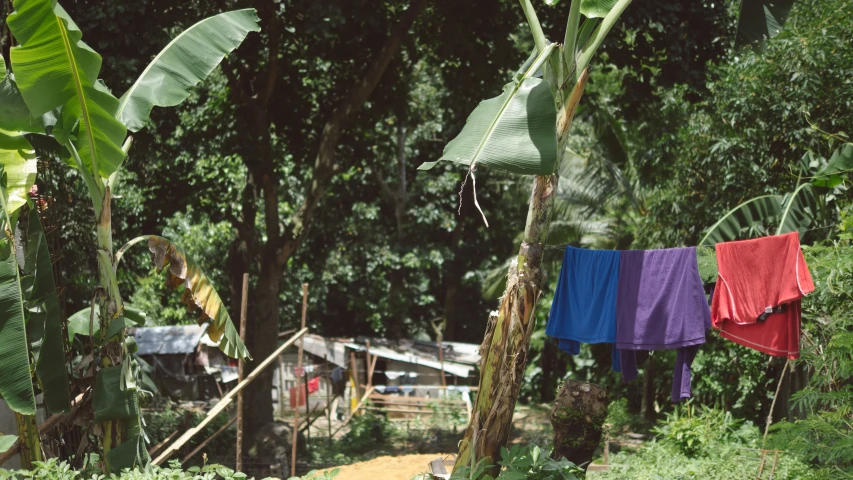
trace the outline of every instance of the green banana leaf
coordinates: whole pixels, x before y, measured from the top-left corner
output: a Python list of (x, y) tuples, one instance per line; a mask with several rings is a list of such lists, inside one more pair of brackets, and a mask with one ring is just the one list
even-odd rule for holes
[(120, 103), (97, 78), (101, 65), (101, 57), (81, 41), (82, 33), (61, 6), (53, 0), (14, 0), (15, 11), (7, 17), (7, 24), (19, 45), (10, 49), (10, 57), (17, 85), (32, 115), (36, 117), (61, 108), (61, 114), (54, 136), (61, 142), (73, 142), (87, 168), (93, 171), (92, 165), (97, 165), (98, 174), (106, 178), (120, 167), (125, 155), (121, 148), (127, 132), (125, 126), (114, 117)]
[(11, 131), (40, 132), (44, 130), (40, 119), (33, 118), (14, 81), (14, 77), (11, 73), (6, 71), (5, 61), (0, 55), (0, 129)]
[(712, 245), (722, 242), (736, 240), (743, 231), (749, 229), (753, 230), (771, 220), (777, 220), (777, 227), (775, 235), (798, 231), (803, 234), (820, 215), (820, 204), (811, 184), (805, 183), (798, 186), (792, 193), (785, 195), (766, 195), (753, 198), (739, 205), (725, 214), (721, 219), (710, 228), (699, 244), (704, 245)]
[(119, 472), (126, 468), (133, 468), (140, 465), (146, 465), (150, 460), (143, 438), (142, 430), (138, 416), (133, 418), (128, 419), (125, 425), (126, 429), (125, 435), (127, 439), (125, 442), (113, 448), (107, 453), (105, 457), (109, 471), (114, 472)]
[(14, 238), (11, 234), (14, 228), (9, 216), (5, 187), (7, 175), (0, 164), (0, 230), (0, 370), (0, 395), (13, 411), (26, 415), (34, 415), (36, 410), (35, 398), (32, 383), (25, 326), (24, 306), (14, 242)]
[(92, 404), (94, 415), (94, 421), (98, 423), (108, 421), (124, 419), (138, 416), (138, 402), (136, 390), (126, 388), (122, 381), (122, 375), (124, 368), (121, 364), (100, 370), (96, 377)]
[(739, 14), (735, 44), (738, 48), (744, 46), (753, 46), (762, 51), (765, 47), (765, 41), (777, 35), (783, 27), (796, 0), (742, 0)]
[(831, 188), (842, 183), (842, 176), (846, 177), (849, 172), (853, 170), (853, 144), (849, 143), (845, 143), (833, 152), (827, 164), (816, 173), (815, 177), (811, 182), (813, 185)]
[(581, 0), (580, 11), (582, 14), (588, 18), (603, 18), (611, 11), (616, 4), (618, 0)]
[(166, 286), (171, 288), (184, 287), (183, 299), (189, 311), (198, 313), (197, 321), (199, 325), (209, 321), (207, 334), (212, 341), (218, 341), (220, 350), (232, 358), (252, 358), (241, 340), (224, 304), (209, 279), (196, 264), (190, 261), (182, 250), (169, 239), (153, 235), (148, 237), (148, 246), (153, 255), (152, 261), (158, 273), (168, 266), (166, 277)]
[(45, 235), (37, 211), (31, 207), (28, 217), (27, 238), (24, 271), (32, 275), (32, 283), (26, 304), (28, 312), (27, 325), (28, 337), (33, 353), (36, 358), (36, 373), (44, 393), (45, 404), (51, 413), (66, 412), (70, 410), (70, 397), (61, 319), (51, 260)]
[(4, 453), (14, 446), (18, 439), (18, 435), (0, 435), (0, 453)]
[(154, 106), (164, 107), (178, 105), (189, 96), (191, 89), (206, 78), (228, 53), (237, 48), (251, 31), (260, 32), (257, 14), (254, 9), (244, 9), (224, 13), (202, 20), (183, 32), (170, 42), (151, 62), (136, 81), (121, 98), (116, 117), (130, 130), (135, 132), (143, 128)]
[(820, 215), (820, 204), (815, 193), (813, 186), (809, 183), (804, 183), (783, 199), (782, 212), (776, 232), (776, 235), (793, 232), (798, 232), (802, 235)]
[(739, 205), (725, 214), (721, 219), (710, 228), (699, 244), (704, 245), (714, 245), (718, 243), (737, 239), (741, 232), (746, 229), (755, 226), (760, 225), (769, 218), (774, 217), (778, 218), (782, 210), (782, 203), (785, 198), (781, 195), (764, 195), (749, 200)]
[[(124, 302), (124, 309), (121, 316), (113, 320), (108, 329), (106, 334), (108, 339), (115, 335), (122, 328), (128, 327), (141, 326), (146, 323), (147, 313)], [(89, 336), (90, 308), (84, 308), (69, 317), (67, 323), (68, 338), (69, 346), (73, 341), (75, 333), (84, 336)], [(94, 323), (93, 328), (97, 337), (99, 330), (99, 305), (95, 304)]]
[(35, 181), (37, 169), (37, 162), (33, 148), (24, 136), (16, 132), (9, 132), (0, 130), (0, 163), (4, 167), (7, 177), (6, 189), (8, 214), (12, 214), (26, 203), (28, 193)]
[(501, 96), (486, 100), (480, 103), (471, 114), (459, 135), (448, 143), (439, 161), (423, 163), (418, 170), (430, 170), (440, 161), (445, 160), (466, 165), (472, 169), (478, 164), (516, 174), (549, 175), (554, 172), (557, 155), (556, 130), (556, 111), (550, 87), (547, 81), (533, 77), (555, 49), (552, 43), (538, 57), (522, 78), (505, 85)]

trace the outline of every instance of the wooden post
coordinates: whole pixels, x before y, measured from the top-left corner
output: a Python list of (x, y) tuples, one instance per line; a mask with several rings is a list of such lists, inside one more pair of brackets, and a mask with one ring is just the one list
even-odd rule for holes
[[(296, 383), (296, 387), (294, 391), (298, 395), (295, 401), (294, 414), (294, 419), (292, 431), (291, 471), (291, 476), (295, 478), (296, 474), (297, 446), (298, 428), (299, 423), (298, 416), (298, 401), (300, 382), (300, 376), (297, 372), (295, 375)], [(303, 300), (301, 324), (301, 329), (305, 329), (307, 309), (308, 283), (302, 284), (303, 292)], [(297, 370), (302, 369), (302, 361), (304, 341), (301, 336), (298, 349), (297, 366)], [(307, 395), (305, 400), (307, 406)]]
[(370, 346), (370, 342), (371, 341), (367, 340), (365, 345), (366, 345), (365, 349), (366, 353), (366, 370), (367, 376), (365, 386), (366, 384), (366, 389), (370, 389), (372, 386), (372, 374), (371, 363)]
[[(236, 458), (235, 471), (242, 472), (243, 466), (243, 433), (244, 425), (243, 420), (244, 396), (242, 391), (239, 391), (237, 401), (237, 422), (236, 445)], [(248, 296), (248, 287), (249, 273), (244, 273), (243, 277), (240, 328), (240, 336), (241, 340), (245, 345), (246, 337), (247, 308)], [(243, 382), (245, 373), (245, 362), (243, 358), (238, 359), (238, 383)]]
[[(328, 435), (328, 444), (331, 445), (332, 439), (331, 421), (332, 415), (332, 393), (333, 385), (328, 368), (326, 372), (327, 386), (327, 409)], [(327, 360), (327, 355), (324, 355), (324, 360)]]
[(285, 403), (284, 405), (285, 398), (284, 391), (285, 377), (285, 373), (284, 360), (280, 355), (278, 359), (279, 363), (278, 369), (279, 387), (279, 416), (283, 419), (285, 415)]
[(305, 405), (306, 411), (306, 452), (308, 452), (310, 448), (310, 431), (311, 415), (309, 398), (308, 379), (307, 372), (303, 372), (304, 378)]
[(446, 326), (446, 317), (440, 317), (431, 321), (432, 326), (436, 335), (438, 350), (438, 355), (440, 363), (440, 374), (441, 384), (444, 388), (447, 386), (446, 382), (444, 366), (443, 343), (443, 332)]
[(353, 391), (353, 395), (351, 401), (351, 411), (356, 411), (357, 399), (361, 397), (359, 383), (357, 364), (354, 352), (350, 352), (351, 375), (352, 381)]

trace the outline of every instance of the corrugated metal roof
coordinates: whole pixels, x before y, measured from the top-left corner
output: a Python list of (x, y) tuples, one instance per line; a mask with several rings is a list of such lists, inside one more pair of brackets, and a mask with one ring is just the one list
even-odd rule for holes
[(346, 349), (345, 344), (334, 339), (330, 339), (314, 334), (306, 334), (302, 337), (304, 350), (312, 354), (325, 359), (330, 362), (341, 367), (347, 367), (347, 362)]
[[(417, 365), (421, 365), (439, 370), (442, 368), (441, 362), (410, 353), (401, 353), (382, 346), (370, 346), (370, 354), (385, 358), (409, 363)], [(443, 367), (445, 372), (460, 377), (467, 378), (474, 367), (467, 365), (445, 361)], [(354, 343), (346, 343), (346, 347), (361, 351), (365, 351), (365, 346)]]
[(139, 355), (159, 355), (186, 354), (194, 351), (207, 330), (207, 324), (199, 325), (147, 327), (134, 328), (131, 334), (137, 343)]

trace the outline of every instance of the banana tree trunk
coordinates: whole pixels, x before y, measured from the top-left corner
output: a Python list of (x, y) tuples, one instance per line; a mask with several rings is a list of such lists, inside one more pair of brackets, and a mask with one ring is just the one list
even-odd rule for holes
[(26, 415), (15, 413), (19, 440), (19, 451), (21, 468), (27, 470), (32, 470), (34, 461), (43, 461), (42, 448), (35, 415)]
[[(475, 464), (489, 457), (492, 464), (497, 462), (500, 448), (508, 442), (516, 402), (524, 375), (530, 338), (535, 328), (534, 310), (542, 289), (543, 276), (541, 269), (544, 249), (550, 225), (558, 182), (558, 175), (535, 176), (523, 240), (516, 260), (510, 268), (505, 291), (498, 310), (490, 315), (484, 340), (480, 350), (482, 360), (478, 393), (470, 421), (460, 445), (455, 469), (462, 466)], [(567, 135), (588, 78), (588, 71), (584, 70), (565, 103), (559, 109), (557, 120), (558, 166), (565, 154)], [(497, 467), (491, 473), (496, 477)]]
[[(121, 315), (124, 307), (114, 269), (111, 220), (111, 191), (109, 186), (104, 186), (100, 210), (96, 209), (99, 283), (99, 303), (101, 316), (99, 326), (101, 333), (105, 334), (112, 321)], [(123, 364), (124, 356), (124, 341), (125, 335), (123, 331), (101, 347), (101, 362), (99, 369)], [(125, 420), (104, 421), (103, 428), (103, 448), (105, 455), (124, 442)]]

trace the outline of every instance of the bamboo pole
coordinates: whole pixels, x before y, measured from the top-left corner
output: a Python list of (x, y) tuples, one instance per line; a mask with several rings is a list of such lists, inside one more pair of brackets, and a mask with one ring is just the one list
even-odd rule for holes
[(367, 390), (354, 409), (345, 420), (342, 425), (339, 426), (333, 433), (333, 435), (337, 434), (340, 430), (346, 426), (356, 413), (368, 399), (370, 395), (375, 387), (371, 387), (371, 388)]
[[(300, 375), (295, 373), (296, 385), (295, 391), (297, 395), (294, 410), (294, 419), (292, 433), (291, 464), (291, 478), (296, 476), (297, 445), (299, 418), (298, 407), (298, 401), (300, 382)], [(303, 293), (303, 300), (301, 324), (301, 329), (305, 330), (307, 311), (308, 283), (302, 283)], [(302, 369), (302, 358), (303, 354), (304, 340), (300, 338), (297, 360), (297, 371)], [(308, 403), (306, 394), (306, 405)]]
[[(332, 407), (331, 407), (334, 397), (332, 394), (333, 385), (329, 371), (326, 368), (327, 389), (327, 403), (326, 407), (328, 428), (328, 442), (331, 446), (332, 436), (331, 425), (332, 411)], [(328, 361), (327, 360), (327, 355), (324, 355), (324, 360)]]
[(198, 426), (190, 428), (159, 456), (152, 463), (155, 465), (159, 465), (170, 457), (205, 426), (217, 415), (223, 411), (233, 400), (236, 395), (259, 376), (262, 371), (269, 367), (284, 350), (289, 347), (304, 335), (308, 329), (301, 329), (259, 364), (246, 378), (243, 382), (240, 382), (230, 391), (208, 412), (206, 416)]
[[(236, 443), (236, 458), (235, 471), (242, 472), (243, 468), (243, 441), (244, 419), (243, 411), (244, 407), (244, 395), (242, 391), (238, 395), (236, 420), (237, 424)], [(245, 345), (246, 339), (246, 331), (249, 273), (244, 273), (243, 277), (240, 328), (240, 339)], [(244, 380), (245, 361), (242, 357), (238, 361), (238, 384)], [(198, 450), (194, 450), (184, 461), (195, 453)], [(205, 441), (199, 448), (207, 443)], [(214, 436), (218, 435), (218, 431)]]
[[(206, 446), (228, 428), (234, 424), (235, 422), (240, 423), (239, 416), (232, 419), (200, 444), (192, 451), (183, 458), (182, 463), (186, 462)], [(242, 457), (237, 457), (240, 462), (240, 466), (242, 469)]]
[(284, 388), (285, 383), (284, 374), (285, 367), (283, 358), (279, 356), (279, 365), (277, 370), (279, 382), (279, 415), (283, 420), (285, 413), (285, 401)]

